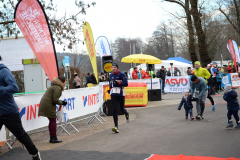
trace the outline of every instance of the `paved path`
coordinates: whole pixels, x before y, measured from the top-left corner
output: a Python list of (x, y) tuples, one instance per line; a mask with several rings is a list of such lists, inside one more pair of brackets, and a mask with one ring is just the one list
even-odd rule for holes
[[(120, 130), (119, 134), (112, 133), (111, 129), (105, 130), (56, 148), (53, 150), (41, 151), (43, 159), (67, 159), (62, 157), (68, 157), (68, 159), (97, 159), (101, 160), (108, 159), (144, 159), (151, 155), (149, 154), (170, 155), (180, 155), (180, 154), (196, 156), (205, 156), (226, 158), (231, 157), (240, 158), (239, 144), (240, 130), (230, 129), (226, 129), (227, 115), (227, 108), (221, 94), (213, 97), (217, 104), (215, 113), (211, 111), (211, 105), (206, 106), (204, 117), (205, 119), (200, 121), (194, 120), (195, 121), (185, 120), (185, 115), (184, 108), (180, 111), (176, 110), (178, 106), (177, 102), (181, 96), (177, 95), (172, 95), (164, 96), (173, 100), (175, 104), (158, 107), (150, 107), (131, 109), (131, 112), (135, 113), (137, 117), (129, 123), (126, 123), (119, 126)], [(13, 155), (20, 157), (27, 154), (23, 152), (17, 152)], [(4, 160), (8, 157), (4, 154), (0, 158)], [(194, 108), (193, 112), (196, 117), (196, 108)], [(159, 104), (164, 103), (164, 100), (159, 102)], [(237, 94), (240, 94), (239, 89)], [(210, 104), (207, 99), (207, 104)], [(9, 154), (13, 151), (6, 153)]]

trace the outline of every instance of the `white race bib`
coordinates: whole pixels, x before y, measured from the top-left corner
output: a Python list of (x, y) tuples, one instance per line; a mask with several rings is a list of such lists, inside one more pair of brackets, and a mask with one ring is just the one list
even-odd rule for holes
[(112, 89), (112, 93), (119, 94), (120, 94), (121, 90), (121, 88), (119, 87), (113, 87)]

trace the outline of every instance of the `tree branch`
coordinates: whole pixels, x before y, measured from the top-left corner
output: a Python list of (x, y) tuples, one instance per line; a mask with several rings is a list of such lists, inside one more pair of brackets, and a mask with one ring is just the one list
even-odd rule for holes
[(185, 10), (185, 6), (183, 2), (174, 0), (165, 0), (165, 1), (174, 3), (178, 4), (184, 8)]

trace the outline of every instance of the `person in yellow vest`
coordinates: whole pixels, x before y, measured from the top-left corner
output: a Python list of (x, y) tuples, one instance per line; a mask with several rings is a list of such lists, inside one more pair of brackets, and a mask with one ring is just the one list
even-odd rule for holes
[[(207, 84), (208, 84), (208, 80), (211, 76), (211, 75), (207, 69), (201, 67), (201, 65), (199, 61), (197, 61), (195, 62), (195, 66), (194, 75), (198, 76), (196, 77), (201, 77), (205, 79)], [(208, 93), (207, 98), (211, 101), (212, 105), (212, 110), (214, 111), (216, 106), (215, 105), (214, 101), (212, 97), (211, 98), (209, 90), (208, 88)]]

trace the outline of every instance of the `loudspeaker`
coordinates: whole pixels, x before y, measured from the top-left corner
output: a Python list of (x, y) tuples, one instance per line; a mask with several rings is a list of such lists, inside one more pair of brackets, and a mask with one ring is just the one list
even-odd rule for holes
[[(107, 101), (106, 112), (107, 116), (112, 116), (113, 114), (112, 104), (111, 99), (108, 99)], [(119, 104), (118, 103), (117, 110), (118, 115), (122, 115), (125, 114), (121, 112)]]
[(104, 73), (111, 73), (112, 72), (112, 68), (113, 58), (112, 56), (103, 56), (102, 59), (102, 66)]
[(148, 90), (148, 101), (161, 101), (162, 100), (161, 93), (161, 89), (154, 89), (152, 90)]
[(155, 69), (155, 65), (153, 64), (149, 64), (147, 63), (146, 65), (147, 71), (154, 71)]

